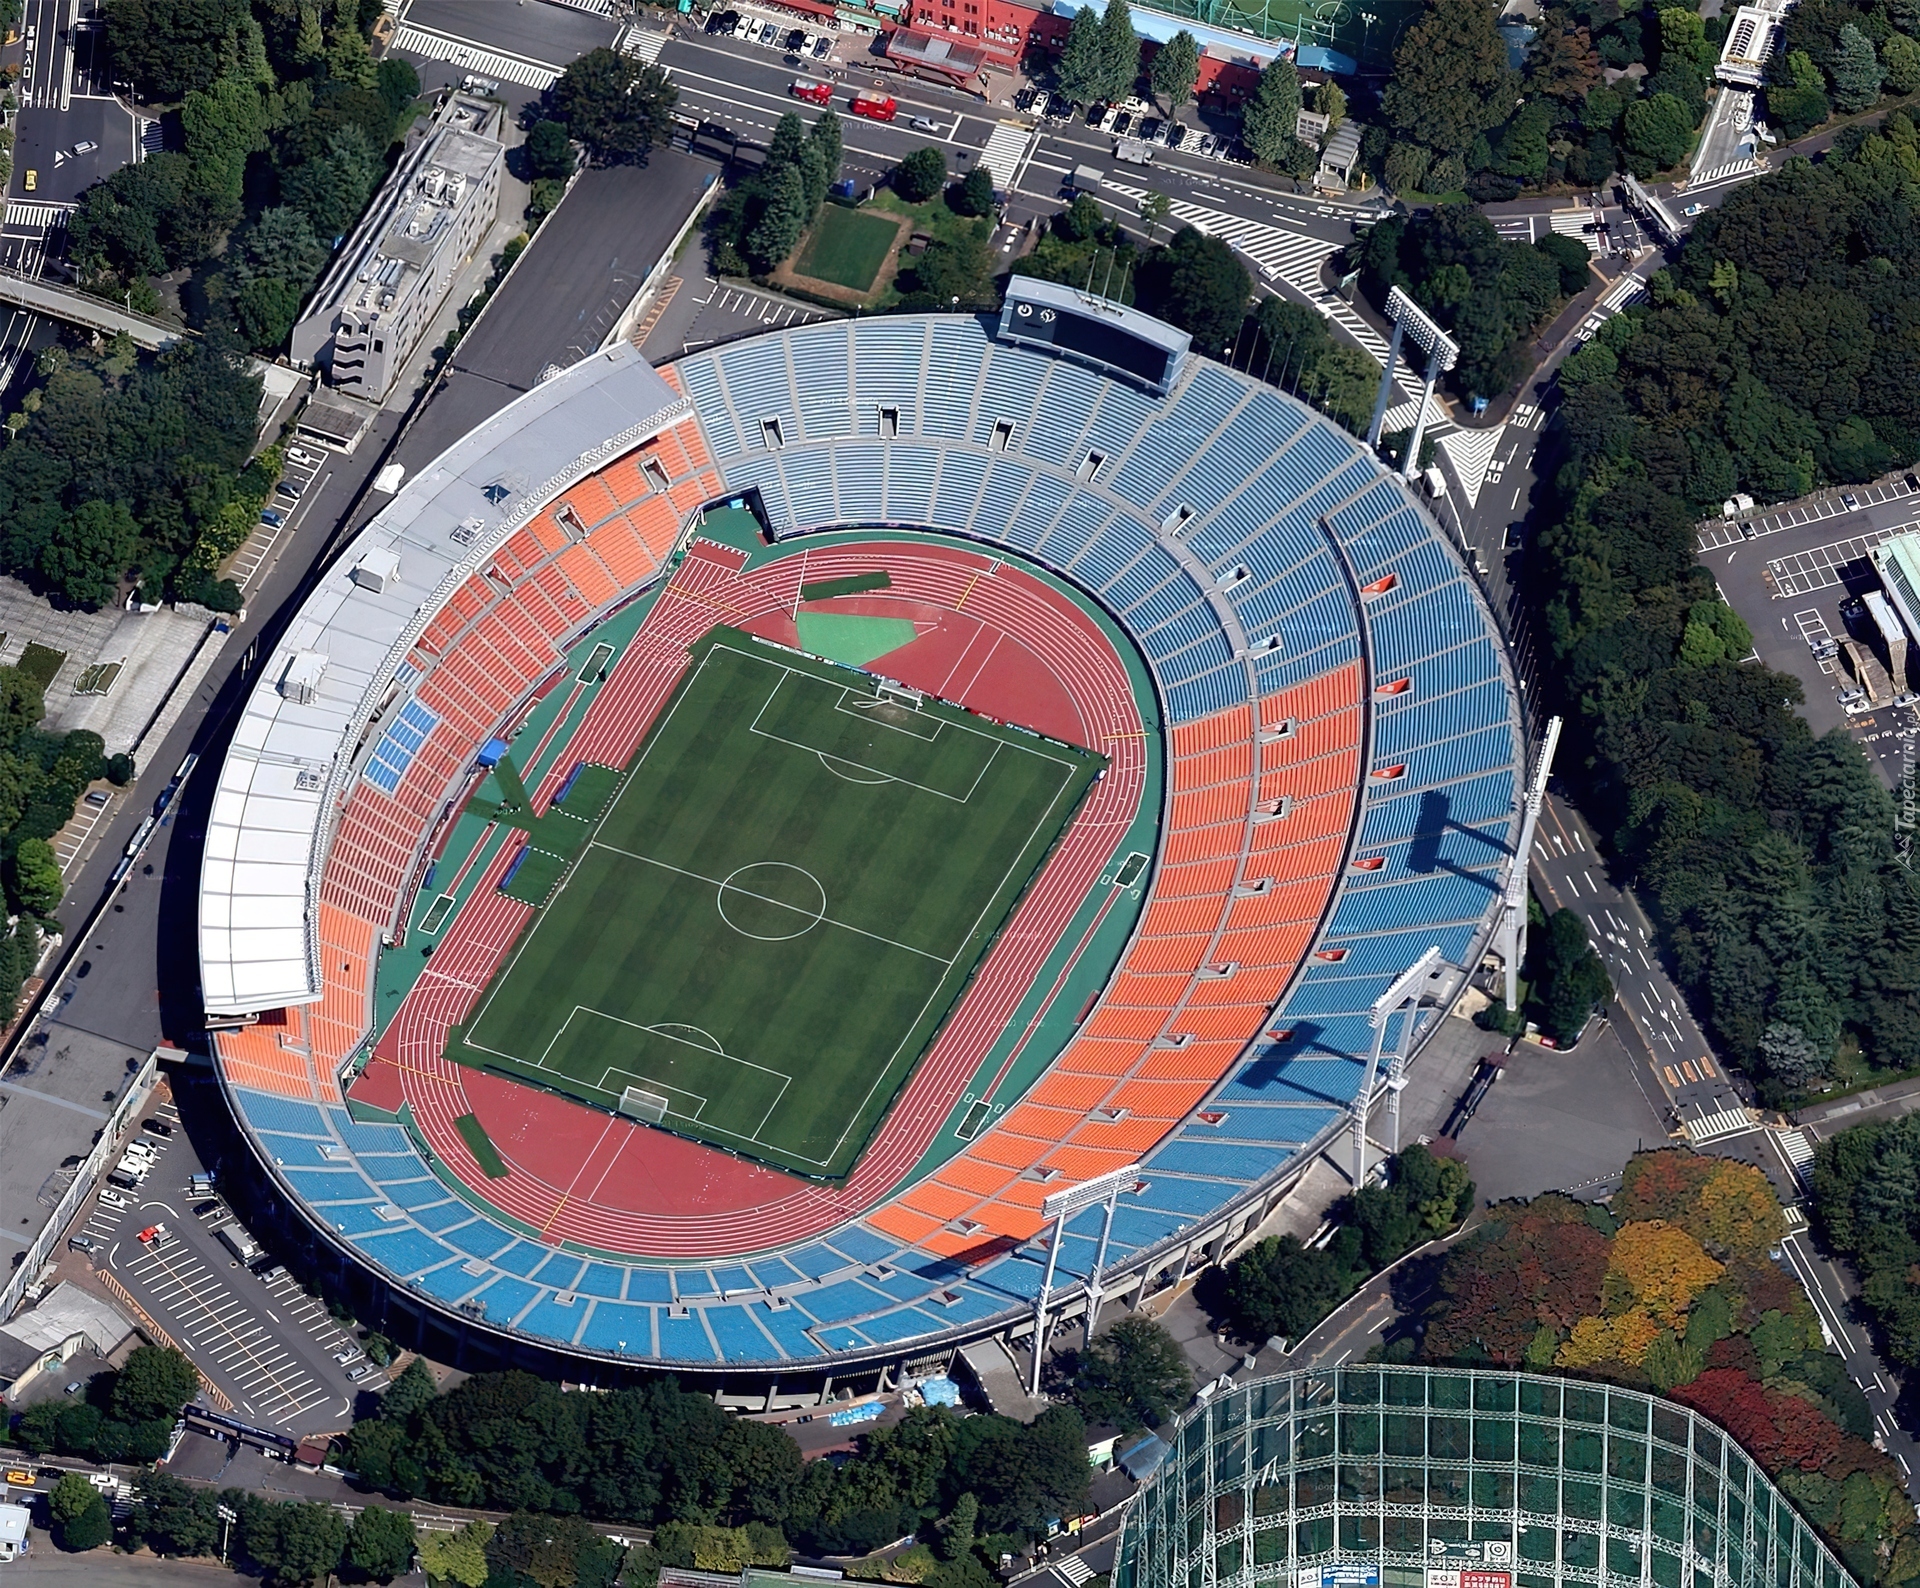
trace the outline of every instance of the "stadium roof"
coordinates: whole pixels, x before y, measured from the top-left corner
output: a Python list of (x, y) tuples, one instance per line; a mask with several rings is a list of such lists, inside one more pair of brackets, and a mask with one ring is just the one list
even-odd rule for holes
[[(301, 608), (255, 684), (222, 769), (208, 826), (198, 906), (203, 1000), (209, 1015), (242, 1015), (320, 999), (322, 988), (314, 923), (319, 881), (337, 812), (394, 687), (408, 650), (454, 589), (501, 546), (510, 533), (573, 480), (645, 440), (684, 411), (684, 403), (633, 347), (623, 343), (595, 357), (594, 372), (533, 389), (461, 440), (403, 489), (345, 549)], [(356, 579), (353, 572), (371, 558), (377, 564), (397, 557), (398, 569)]]

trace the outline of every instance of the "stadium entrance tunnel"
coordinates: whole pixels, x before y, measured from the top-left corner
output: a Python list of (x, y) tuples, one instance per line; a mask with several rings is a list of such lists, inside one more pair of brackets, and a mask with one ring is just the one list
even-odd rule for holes
[[(1504, 1371), (1358, 1365), (1274, 1376), (1215, 1394), (1181, 1424), (1125, 1516), (1113, 1588), (1553, 1588), (1576, 1583), (1620, 1588), (1856, 1588), (1855, 1581), (1757, 1466), (1723, 1430), (1686, 1408), (1635, 1390)], [(1152, 1459), (1153, 1447), (1121, 1458)]]

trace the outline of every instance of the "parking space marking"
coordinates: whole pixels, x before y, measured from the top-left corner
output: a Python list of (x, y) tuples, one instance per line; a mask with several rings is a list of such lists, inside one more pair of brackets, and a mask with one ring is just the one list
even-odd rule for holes
[(178, 1323), (182, 1338), (213, 1363), (243, 1397), (251, 1397), (278, 1421), (288, 1421), (331, 1396), (327, 1387), (317, 1382), (254, 1316), (246, 1300), (230, 1288), (223, 1277), (192, 1252), (177, 1245), (147, 1248), (124, 1265), (124, 1272), (137, 1279), (151, 1301)]
[(1834, 674), (1833, 656), (1838, 648), (1819, 609), (1805, 609), (1792, 615), (1794, 622), (1813, 655), (1821, 672), (1829, 676)]
[(1841, 584), (1852, 572), (1863, 571), (1868, 551), (1893, 536), (1920, 527), (1920, 521), (1866, 533), (1771, 560), (1765, 565), (1774, 598), (1802, 596)]
[[(1752, 524), (1755, 538), (1814, 523), (1846, 513), (1912, 497), (1916, 494), (1900, 478), (1887, 484), (1860, 486), (1850, 492), (1859, 507), (1848, 507), (1841, 492), (1770, 512), (1760, 513), (1745, 521)], [(1734, 545), (1745, 538), (1737, 520), (1716, 520), (1703, 527), (1698, 534), (1698, 551), (1705, 552)]]

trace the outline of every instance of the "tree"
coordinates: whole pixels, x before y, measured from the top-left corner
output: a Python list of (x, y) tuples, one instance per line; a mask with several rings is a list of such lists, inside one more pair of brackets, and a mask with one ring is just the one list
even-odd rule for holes
[(1101, 52), (1104, 74), (1104, 92), (1100, 97), (1111, 100), (1124, 98), (1132, 92), (1140, 70), (1141, 43), (1133, 24), (1126, 0), (1106, 0), (1100, 23)]
[(1786, 139), (1791, 140), (1799, 138), (1828, 119), (1832, 111), (1824, 87), (1824, 78), (1818, 66), (1802, 50), (1787, 53), (1785, 75), (1769, 81), (1766, 99), (1770, 119)]
[(560, 120), (542, 119), (535, 123), (526, 140), (526, 150), (530, 175), (535, 179), (565, 179), (573, 173), (574, 158), (566, 124)]
[(666, 135), (677, 93), (661, 69), (602, 46), (575, 58), (548, 91), (546, 103), (552, 118), (564, 122), (571, 136), (583, 144), (595, 164), (644, 163), (649, 150)]
[(1383, 109), (1388, 126), (1397, 135), (1442, 153), (1465, 154), (1476, 136), (1505, 120), (1512, 108), (1519, 81), (1507, 63), (1506, 43), (1497, 28), (1495, 10), (1479, 0), (1430, 0), (1422, 19), (1408, 31), (1395, 54), (1395, 74), (1384, 95)]
[(1075, 103), (1091, 103), (1105, 96), (1108, 76), (1099, 14), (1090, 6), (1081, 6), (1073, 15), (1061, 56), (1055, 68), (1055, 80), (1060, 92)]
[(1627, 1222), (1614, 1239), (1607, 1276), (1602, 1289), (1603, 1304), (1620, 1313), (1639, 1309), (1663, 1329), (1680, 1329), (1695, 1295), (1715, 1282), (1724, 1270), (1686, 1230), (1661, 1220)]
[(171, 1348), (143, 1345), (134, 1350), (114, 1378), (111, 1403), (114, 1414), (130, 1422), (163, 1417), (171, 1421), (200, 1390), (199, 1372), (185, 1355)]
[(1192, 1375), (1180, 1346), (1158, 1322), (1140, 1315), (1118, 1320), (1077, 1357), (1072, 1385), (1073, 1400), (1090, 1423), (1111, 1423), (1124, 1429), (1154, 1426), (1167, 1420), (1192, 1392)]
[(1851, 113), (1870, 108), (1878, 99), (1885, 74), (1870, 39), (1855, 24), (1849, 23), (1840, 29), (1838, 43), (1829, 65), (1834, 107), (1843, 113)]
[(409, 1514), (370, 1504), (356, 1516), (349, 1531), (345, 1559), (360, 1572), (380, 1582), (386, 1582), (411, 1570), (416, 1550), (414, 1530)]
[(193, 90), (205, 88), (215, 77), (227, 55), (229, 42), (250, 18), (246, 0), (110, 0), (105, 10), (107, 48), (116, 72), (133, 83), (141, 94), (160, 100), (176, 100)]
[(1295, 1340), (1306, 1334), (1351, 1291), (1350, 1275), (1328, 1250), (1305, 1248), (1296, 1236), (1266, 1237), (1226, 1266), (1221, 1293), (1225, 1318), (1235, 1336), (1244, 1340), (1263, 1341), (1272, 1335)]
[(543, 1517), (518, 1512), (499, 1525), (485, 1545), (486, 1560), (496, 1573), (503, 1573), (510, 1582), (516, 1572), (543, 1588), (569, 1588), (577, 1581), (583, 1556), (592, 1557), (605, 1543), (579, 1517)]
[(380, 167), (361, 128), (349, 125), (329, 131), (310, 155), (282, 173), (281, 188), (287, 203), (306, 213), (317, 236), (333, 240), (350, 231), (372, 191)]
[(765, 208), (747, 243), (747, 253), (761, 271), (770, 269), (791, 254), (808, 223), (803, 178), (795, 165), (780, 167), (770, 182)]
[(838, 175), (843, 159), (843, 135), (839, 118), (831, 109), (821, 112), (808, 133), (807, 148), (816, 152), (830, 184)]
[(1165, 100), (1169, 116), (1176, 115), (1191, 97), (1199, 75), (1200, 52), (1197, 40), (1186, 29), (1180, 29), (1155, 52), (1149, 68), (1149, 81), (1154, 94)]
[(188, 1484), (164, 1472), (150, 1469), (136, 1479), (136, 1502), (129, 1520), (130, 1532), (161, 1554), (193, 1556), (211, 1553), (218, 1542), (219, 1526), (215, 1494)]
[(1554, 263), (1559, 274), (1560, 288), (1563, 295), (1574, 296), (1591, 282), (1591, 255), (1582, 241), (1561, 233), (1550, 233), (1535, 241), (1534, 246)]
[(421, 1568), (435, 1580), (459, 1584), (463, 1588), (484, 1588), (490, 1573), (485, 1548), (494, 1531), (493, 1524), (475, 1521), (454, 1532), (434, 1531), (420, 1533), (417, 1544)]
[(1577, 104), (1602, 83), (1601, 63), (1587, 27), (1574, 25), (1554, 26), (1550, 17), (1537, 34), (1526, 68), (1528, 89), (1569, 104)]
[(73, 1552), (92, 1550), (108, 1542), (112, 1533), (111, 1513), (102, 1494), (80, 1473), (69, 1472), (62, 1476), (49, 1495), (48, 1506), (56, 1542), (62, 1550)]
[(1893, 94), (1905, 95), (1920, 91), (1920, 43), (1902, 33), (1891, 33), (1880, 47), (1880, 58), (1884, 71), (1884, 87)]
[(13, 860), (12, 892), (21, 912), (48, 919), (57, 908), (64, 891), (62, 875), (51, 845), (42, 839), (30, 838), (21, 840)]
[(1612, 995), (1611, 984), (1603, 963), (1590, 945), (1584, 920), (1572, 910), (1561, 909), (1549, 917), (1546, 934), (1539, 941), (1533, 998), (1543, 1030), (1564, 1046), (1576, 1040), (1591, 1015)]
[(991, 213), (995, 198), (993, 176), (989, 167), (977, 163), (962, 181), (951, 186), (947, 192), (947, 203), (957, 214), (970, 217), (981, 217)]
[(1139, 202), (1139, 214), (1148, 224), (1148, 243), (1153, 243), (1160, 226), (1165, 221), (1170, 209), (1170, 199), (1164, 192), (1151, 189), (1144, 191)]
[(924, 202), (942, 190), (946, 181), (946, 166), (944, 153), (938, 148), (929, 146), (912, 151), (896, 167), (892, 177), (892, 186), (902, 199), (910, 203)]
[(1384, 182), (1390, 191), (1403, 194), (1421, 190), (1431, 161), (1430, 152), (1419, 144), (1397, 140), (1388, 148), (1383, 175)]
[(976, 1535), (980, 1508), (976, 1497), (969, 1492), (961, 1494), (949, 1515), (941, 1522), (939, 1536), (941, 1558), (950, 1561), (962, 1560), (970, 1555)]
[(276, 1588), (295, 1588), (338, 1569), (348, 1541), (348, 1524), (341, 1514), (325, 1504), (296, 1502), (274, 1503), (235, 1493), (239, 1501), (241, 1549), (260, 1568), (266, 1582)]
[(1300, 144), (1297, 134), (1298, 114), (1301, 108), (1301, 92), (1297, 73), (1290, 59), (1277, 56), (1261, 73), (1258, 84), (1243, 113), (1242, 137), (1258, 164), (1291, 171), (1299, 164)]
[(1348, 108), (1347, 97), (1337, 82), (1327, 77), (1314, 90), (1313, 107), (1316, 112), (1327, 117), (1329, 135), (1347, 118)]
[(1685, 157), (1692, 140), (1693, 118), (1681, 101), (1670, 94), (1660, 93), (1634, 102), (1626, 108), (1623, 132), (1629, 167), (1636, 175), (1644, 177), (1676, 165)]
[(1159, 313), (1176, 325), (1192, 334), (1196, 345), (1210, 356), (1219, 356), (1238, 336), (1253, 288), (1251, 278), (1225, 240), (1201, 234), (1190, 226), (1175, 233), (1152, 271)]

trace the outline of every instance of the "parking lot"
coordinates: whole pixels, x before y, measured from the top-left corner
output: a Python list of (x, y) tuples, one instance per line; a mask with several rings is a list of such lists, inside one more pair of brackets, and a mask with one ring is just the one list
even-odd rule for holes
[(1903, 474), (1872, 484), (1825, 491), (1793, 503), (1707, 522), (1699, 528), (1699, 561), (1713, 573), (1722, 594), (1753, 630), (1755, 655), (1771, 668), (1799, 678), (1805, 694), (1804, 714), (1816, 735), (1841, 727), (1862, 746), (1890, 788), (1898, 784), (1904, 759), (1920, 731), (1920, 711), (1912, 704), (1869, 707), (1841, 651), (1841, 642), (1858, 639), (1884, 664), (1870, 615), (1861, 610), (1857, 598), (1880, 585), (1867, 553), (1890, 536), (1920, 529), (1920, 478)]
[[(131, 1144), (115, 1183), (105, 1184), (74, 1240), (192, 1359), (232, 1402), (236, 1413), (263, 1427), (300, 1433), (344, 1427), (356, 1392), (383, 1387), (386, 1375), (366, 1361), (352, 1337), (265, 1252), (256, 1249), (222, 1197), (200, 1190), (205, 1174), (168, 1101), (150, 1115), (170, 1136), (143, 1127), (140, 1148)], [(250, 1268), (238, 1253), (257, 1250)]]
[(287, 450), (283, 477), (255, 529), (228, 564), (227, 573), (245, 595), (293, 534), (325, 483), (333, 457), (314, 443), (294, 445)]

